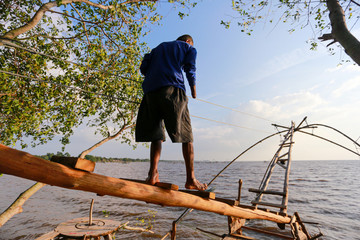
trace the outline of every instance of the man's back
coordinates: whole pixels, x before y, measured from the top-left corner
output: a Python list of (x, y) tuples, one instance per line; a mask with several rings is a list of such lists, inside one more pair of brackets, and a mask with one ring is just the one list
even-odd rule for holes
[(145, 79), (143, 83), (144, 94), (166, 86), (174, 86), (185, 90), (184, 78), (182, 72), (183, 69), (185, 72), (190, 86), (195, 86), (195, 73), (196, 69), (195, 65), (196, 55), (196, 49), (186, 42), (180, 41), (173, 41), (162, 43), (152, 50), (150, 54), (145, 55), (140, 68), (141, 72), (145, 75)]
[(188, 99), (185, 92), (185, 85), (182, 70), (184, 70), (190, 86), (192, 98), (196, 98), (195, 74), (195, 69), (196, 51), (193, 47), (193, 40), (191, 36), (186, 34), (181, 36), (175, 41), (162, 43), (152, 50), (150, 54), (146, 54), (140, 67), (141, 73), (145, 75), (145, 79), (143, 83), (144, 96), (140, 105), (136, 123), (135, 138), (137, 142), (151, 142), (150, 149), (150, 168), (146, 182), (154, 186), (159, 180), (158, 164), (160, 159), (162, 143), (166, 139), (165, 128), (172, 141), (182, 143), (182, 150), (186, 168), (186, 179), (185, 188), (190, 189), (205, 190), (207, 185), (199, 182), (195, 177), (194, 168), (194, 159), (193, 138), (190, 115), (188, 108)]

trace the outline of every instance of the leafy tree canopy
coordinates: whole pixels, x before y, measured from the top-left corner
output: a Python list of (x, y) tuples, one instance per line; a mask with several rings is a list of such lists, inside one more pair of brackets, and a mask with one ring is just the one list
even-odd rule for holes
[[(57, 135), (62, 136), (61, 142), (66, 145), (75, 128), (83, 123), (96, 127), (96, 131), (106, 137), (118, 129), (132, 129), (121, 135), (120, 139), (124, 142), (130, 143), (134, 118), (141, 96), (141, 78), (138, 69), (143, 53), (147, 48), (142, 38), (148, 31), (147, 24), (154, 24), (162, 18), (156, 11), (157, 2), (148, 0), (104, 0), (93, 2), (86, 0), (60, 0), (52, 1), (30, 0), (18, 0), (14, 1), (1, 1), (0, 12), (0, 142), (9, 145), (18, 142), (25, 148), (24, 137), (32, 138), (32, 146), (45, 143)], [(188, 7), (196, 5), (189, 0), (169, 0), (170, 3)]]
[(255, 24), (268, 22), (276, 24), (281, 23), (291, 23), (290, 32), (308, 27), (312, 29), (314, 36), (311, 46), (312, 50), (316, 48), (318, 43), (317, 37), (321, 40), (329, 40), (333, 41), (327, 46), (337, 42), (344, 48), (346, 53), (358, 64), (360, 64), (360, 43), (350, 32), (359, 20), (360, 4), (354, 0), (323, 0), (317, 1), (291, 0), (282, 0), (272, 1), (266, 0), (262, 1), (258, 0), (232, 0), (232, 8), (239, 14), (230, 20), (221, 22), (226, 28), (230, 27), (231, 23), (236, 22), (243, 32), (250, 35), (254, 28)]

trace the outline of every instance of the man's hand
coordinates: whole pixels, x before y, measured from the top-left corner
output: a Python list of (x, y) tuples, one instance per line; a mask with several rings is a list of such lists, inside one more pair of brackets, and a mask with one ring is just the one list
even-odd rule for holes
[(190, 87), (191, 89), (191, 94), (194, 99), (196, 98), (196, 86), (195, 85)]

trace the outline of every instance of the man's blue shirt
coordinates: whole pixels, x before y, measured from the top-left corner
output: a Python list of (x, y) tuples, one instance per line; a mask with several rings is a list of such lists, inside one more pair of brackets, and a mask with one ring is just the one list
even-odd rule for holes
[(183, 89), (185, 92), (185, 85), (182, 71), (184, 71), (187, 79), (190, 86), (194, 86), (196, 82), (196, 67), (195, 65), (197, 52), (196, 49), (186, 42), (176, 40), (178, 41), (164, 42), (162, 43), (152, 50), (149, 54), (145, 54), (144, 58), (140, 67), (140, 71), (146, 77), (142, 85), (144, 93), (150, 92), (166, 86), (174, 86)]

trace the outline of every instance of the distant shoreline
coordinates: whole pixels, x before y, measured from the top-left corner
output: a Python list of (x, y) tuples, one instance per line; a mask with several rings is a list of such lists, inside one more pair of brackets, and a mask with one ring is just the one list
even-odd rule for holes
[[(138, 158), (125, 158), (109, 157), (105, 157), (90, 155), (86, 155), (85, 159), (95, 162), (107, 163), (108, 162), (122, 163), (137, 162), (149, 162), (150, 160), (151, 159), (145, 158), (146, 159)], [(57, 152), (56, 154), (52, 153), (48, 153), (45, 155), (35, 155), (38, 157), (42, 158), (46, 160), (50, 160), (52, 156), (56, 155), (57, 156), (73, 157), (68, 153)], [(360, 161), (357, 159), (344, 159), (340, 160), (291, 160), (296, 162), (309, 161)], [(201, 162), (203, 163), (207, 162), (216, 163), (225, 163), (228, 161), (222, 161), (198, 160), (197, 163)], [(249, 160), (247, 161), (241, 160), (237, 162), (267, 162), (267, 160)], [(160, 159), (161, 162), (181, 162), (184, 160), (170, 160)]]
[[(136, 159), (130, 158), (115, 158), (109, 157), (111, 158), (96, 156), (90, 155), (86, 155), (85, 159), (89, 160), (93, 162), (118, 162), (122, 163), (135, 162), (148, 162), (151, 160), (147, 159), (143, 159), (137, 158)], [(67, 153), (63, 153), (59, 152), (55, 154), (53, 153), (48, 153), (44, 155), (36, 155), (36, 156), (46, 160), (49, 160), (53, 157), (51, 156), (55, 156), (74, 157)]]

